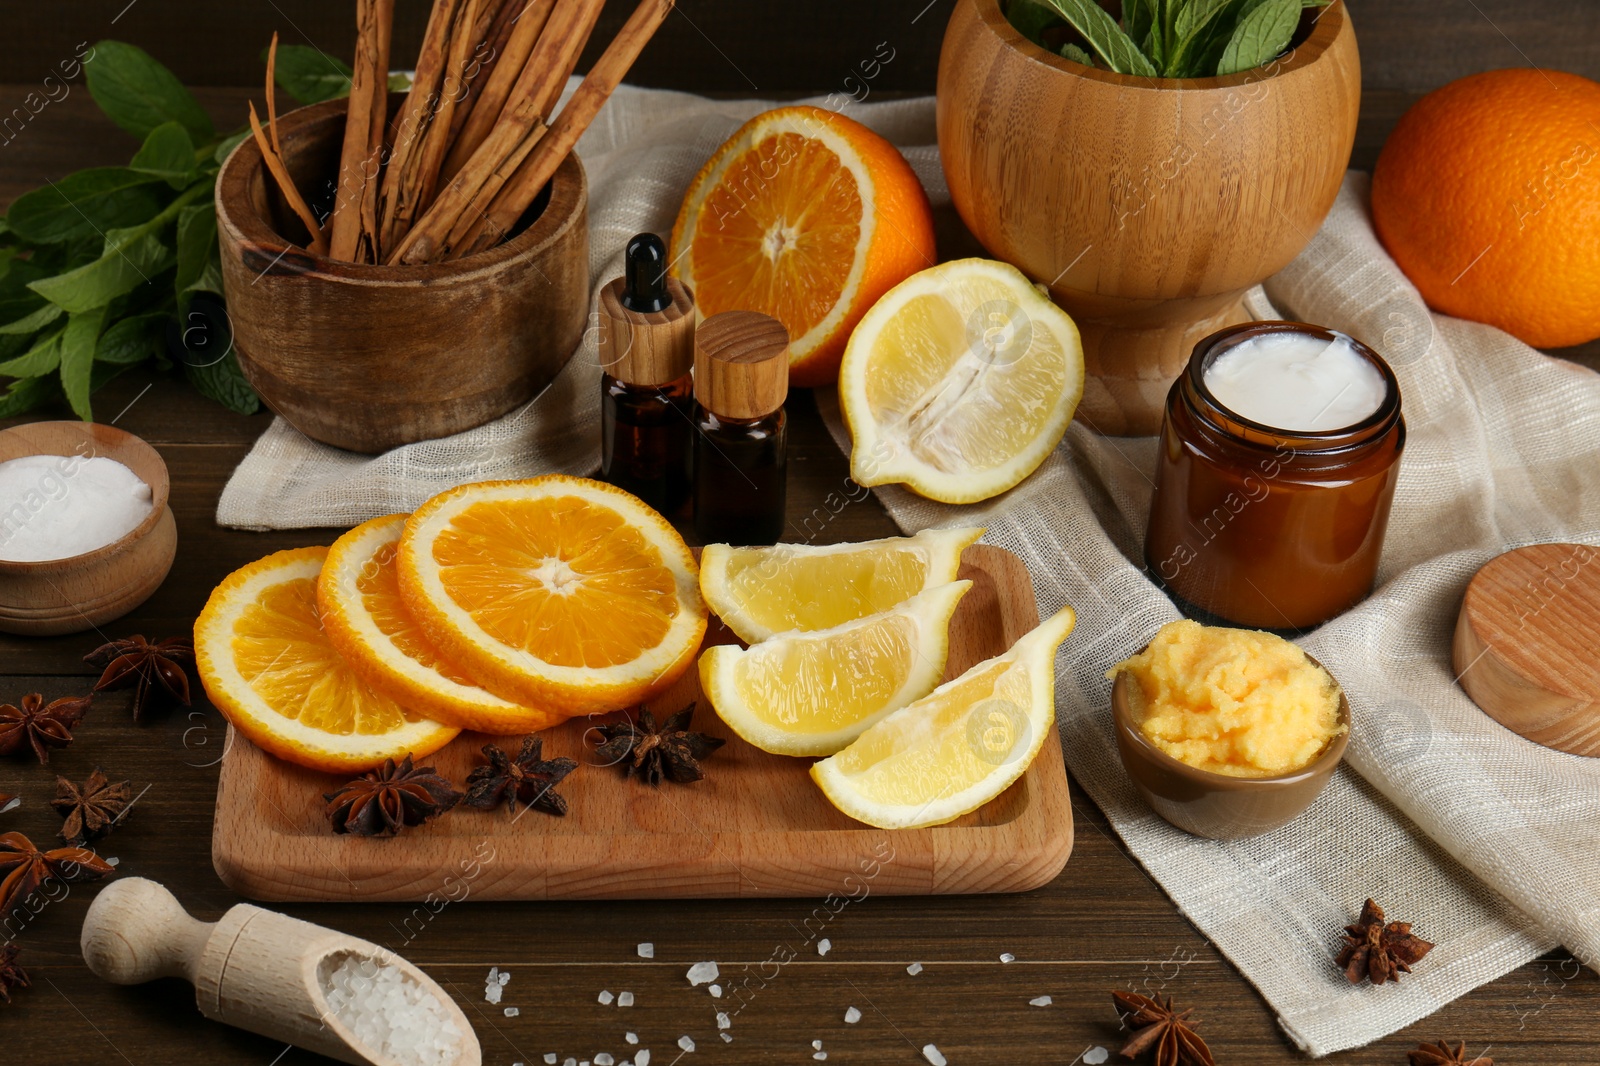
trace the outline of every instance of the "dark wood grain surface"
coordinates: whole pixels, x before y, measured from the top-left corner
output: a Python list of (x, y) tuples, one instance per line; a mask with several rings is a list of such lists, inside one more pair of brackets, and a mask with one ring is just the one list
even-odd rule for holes
[[(1096, 807), (1075, 790), (1076, 850), (1060, 879), (1027, 896), (915, 899), (865, 898), (844, 908), (821, 931), (833, 944), (825, 959), (815, 952), (815, 900), (641, 903), (489, 904), (463, 899), (440, 908), (296, 906), (287, 911), (400, 949), (455, 993), (478, 1029), (488, 1065), (634, 1055), (623, 1034), (635, 1032), (655, 1063), (674, 1063), (682, 1034), (699, 1048), (684, 1061), (810, 1063), (819, 1038), (832, 1063), (919, 1063), (923, 1044), (935, 1043), (952, 1063), (1074, 1063), (1090, 1048), (1120, 1046), (1108, 989), (1143, 985), (1196, 1007), (1222, 1064), (1302, 1062), (1259, 997), (1126, 853)], [(56, 772), (80, 778), (98, 765), (146, 790), (123, 826), (101, 846), (123, 871), (167, 883), (197, 915), (212, 920), (235, 901), (210, 868), (210, 829), (223, 720), (202, 701), (135, 728), (115, 695), (99, 701), (73, 744), (44, 769), (24, 760), (0, 761), (0, 792), (21, 792), (25, 805), (0, 817), (0, 828), (50, 840), (60, 822), (45, 804)], [(0, 1064), (287, 1064), (325, 1061), (200, 1019), (187, 986), (174, 980), (128, 989), (101, 984), (80, 963), (76, 935), (94, 886), (80, 886), (12, 929), (35, 983), (0, 1010)], [(857, 51), (887, 38), (900, 49), (881, 90), (928, 91), (948, 1), (764, 4), (686, 0), (639, 70), (642, 81), (707, 91), (788, 94), (837, 90)], [(1351, 0), (1362, 43), (1367, 88), (1356, 165), (1370, 164), (1388, 129), (1419, 92), (1471, 70), (1535, 62), (1600, 75), (1600, 8), (1586, 0)], [(62, 0), (0, 5), (0, 118), (81, 40), (115, 36), (145, 44), (191, 81), (230, 86), (257, 80), (256, 52), (272, 30), (348, 53), (348, 5), (291, 0), (239, 3)], [(173, 574), (153, 599), (106, 635), (186, 633), (212, 585), (233, 568), (276, 549), (332, 540), (334, 529), (251, 534), (217, 529), (213, 516), (219, 491), (268, 418), (231, 416), (164, 376), (140, 369), (96, 396), (97, 411), (157, 445), (170, 467), (181, 548)], [(1600, 1063), (1600, 979), (1559, 951), (1472, 992), (1411, 1029), (1332, 1061), (1397, 1066), (1419, 1041), (1450, 1037), (1504, 1065)], [(80, 86), (0, 141), (0, 201), (79, 166), (125, 161), (135, 145), (102, 119)], [(97, 635), (36, 640), (0, 638), (0, 700), (83, 693), (93, 681), (80, 659)], [(844, 486), (848, 467), (803, 394), (792, 403), (791, 520), (802, 523)], [(821, 522), (818, 542), (891, 535), (894, 525), (870, 497)], [(731, 1006), (687, 985), (684, 969), (703, 958), (720, 962), (724, 985), (749, 988), (723, 1043), (714, 1014)], [(514, 1019), (483, 1002), (483, 979), (491, 965), (512, 972), (504, 1003), (522, 1009)], [(222, 124), (235, 125), (247, 90), (211, 89), (202, 96)], [(418, 35), (424, 4), (402, 0), (401, 40)], [(600, 990), (635, 992), (633, 1008), (599, 1005)], [(945, 251), (961, 246), (960, 226), (947, 217), (940, 227)], [(655, 959), (639, 959), (636, 944), (654, 942)], [(1596, 346), (1570, 354), (1594, 367)], [(863, 1012), (857, 1025), (842, 1022), (849, 1005)]]

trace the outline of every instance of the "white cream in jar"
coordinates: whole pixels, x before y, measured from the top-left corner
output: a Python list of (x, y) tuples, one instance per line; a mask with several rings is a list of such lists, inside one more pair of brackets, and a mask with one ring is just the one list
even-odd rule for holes
[(1294, 432), (1327, 432), (1353, 426), (1374, 414), (1386, 399), (1386, 380), (1375, 366), (1355, 350), (1348, 338), (1336, 334), (1332, 339), (1297, 331), (1274, 331), (1253, 336), (1222, 351), (1204, 371), (1204, 385), (1219, 404), (1246, 419), (1271, 428)]
[(0, 561), (33, 562), (70, 558), (112, 544), (139, 526), (154, 509), (152, 489), (125, 465), (109, 458), (72, 455), (33, 455), (0, 462)]

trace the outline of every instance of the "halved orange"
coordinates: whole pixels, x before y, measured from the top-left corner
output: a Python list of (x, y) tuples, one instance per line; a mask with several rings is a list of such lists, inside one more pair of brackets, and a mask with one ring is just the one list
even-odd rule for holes
[(458, 666), (446, 660), (431, 643), (404, 604), (400, 593), (396, 563), (399, 542), (408, 516), (401, 514), (372, 519), (347, 532), (330, 548), (316, 590), (324, 627), (335, 648), (373, 689), (440, 722), (493, 734), (520, 734), (539, 730), (563, 720), (565, 716), (507, 701), (481, 688)]
[(362, 771), (408, 754), (421, 758), (446, 745), (460, 729), (434, 722), (371, 689), (333, 647), (320, 621), (315, 588), (328, 548), (311, 547), (275, 553), (235, 571), (214, 589), (194, 628), (197, 669), (208, 697), (236, 729), (258, 746), (283, 759), (330, 773)]
[(672, 254), (678, 276), (694, 292), (698, 309), (706, 316), (729, 310), (759, 311), (781, 320), (790, 333), (791, 384), (810, 387), (833, 382), (851, 330), (867, 311), (890, 287), (936, 262), (931, 206), (914, 172), (892, 143), (854, 120), (817, 107), (798, 105), (765, 112), (744, 125), (709, 160), (691, 184), (673, 229)]
[(563, 474), (525, 480), (469, 484), (442, 493), (422, 505), (406, 523), (398, 558), (399, 590), (408, 610), (441, 654), (501, 698), (569, 716), (615, 710), (642, 701), (668, 687), (691, 663), (706, 630), (707, 611), (698, 588), (698, 571), (690, 550), (670, 524), (636, 497), (606, 484)]

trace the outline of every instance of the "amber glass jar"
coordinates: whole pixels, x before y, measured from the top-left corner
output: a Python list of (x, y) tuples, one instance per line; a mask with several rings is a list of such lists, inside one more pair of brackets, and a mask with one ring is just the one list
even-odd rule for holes
[(1321, 623), (1353, 607), (1370, 593), (1376, 574), (1405, 441), (1399, 384), (1389, 366), (1375, 352), (1349, 337), (1353, 349), (1379, 371), (1387, 390), (1376, 411), (1353, 426), (1318, 432), (1285, 431), (1250, 421), (1223, 407), (1205, 385), (1207, 367), (1231, 346), (1272, 331), (1299, 332), (1332, 342), (1340, 333), (1299, 322), (1248, 323), (1218, 332), (1198, 343), (1187, 368), (1169, 391), (1144, 554), (1152, 577), (1186, 605), (1235, 624), (1266, 629), (1301, 629)]

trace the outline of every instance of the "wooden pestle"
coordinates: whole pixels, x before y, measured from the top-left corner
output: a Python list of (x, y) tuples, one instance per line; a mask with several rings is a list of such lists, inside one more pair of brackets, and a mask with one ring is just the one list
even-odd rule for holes
[(234, 905), (216, 924), (194, 920), (165, 887), (144, 878), (126, 878), (108, 884), (93, 901), (84, 922), (79, 946), (90, 970), (106, 981), (127, 986), (163, 977), (181, 977), (195, 985), (197, 1004), (203, 1016), (348, 1063), (399, 1066), (397, 1061), (363, 1045), (328, 1008), (318, 968), (329, 957), (352, 955), (399, 968), (442, 1003), (462, 1036), (461, 1050), (452, 1066), (481, 1066), (481, 1049), (466, 1016), (440, 987), (413, 965), (376, 944), (248, 904)]

